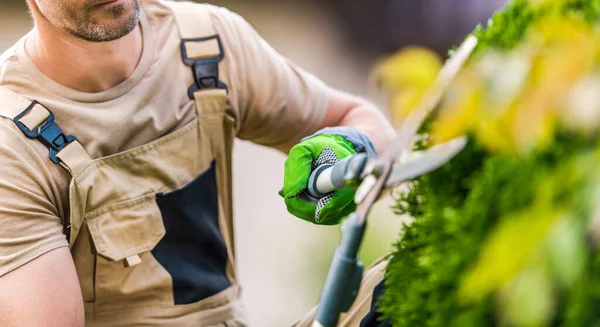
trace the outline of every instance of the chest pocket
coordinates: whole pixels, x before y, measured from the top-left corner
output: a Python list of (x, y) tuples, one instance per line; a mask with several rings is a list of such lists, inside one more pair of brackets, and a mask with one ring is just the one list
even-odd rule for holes
[(135, 255), (152, 250), (165, 235), (165, 229), (162, 222), (161, 214), (154, 201), (155, 196), (151, 195), (107, 206), (99, 210), (93, 211), (85, 216), (85, 220), (97, 252), (100, 255), (111, 261), (126, 261), (127, 266), (135, 266), (141, 262)]

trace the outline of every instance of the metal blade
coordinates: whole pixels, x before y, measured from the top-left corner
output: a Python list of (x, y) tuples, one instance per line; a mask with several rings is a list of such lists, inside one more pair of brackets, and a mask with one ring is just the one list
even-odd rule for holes
[(477, 44), (477, 38), (471, 35), (461, 45), (456, 52), (446, 63), (434, 84), (428, 92), (420, 106), (418, 107), (408, 115), (402, 124), (395, 139), (391, 142), (390, 146), (383, 156), (396, 160), (400, 154), (409, 148), (414, 137), (425, 120), (438, 104), (453, 80), (467, 61)]
[[(393, 167), (393, 164), (404, 151), (408, 150), (414, 137), (429, 114), (438, 106), (439, 102), (458, 73), (467, 61), (476, 46), (478, 42), (476, 36), (470, 35), (461, 45), (453, 56), (446, 63), (439, 75), (433, 86), (428, 92), (419, 107), (408, 115), (401, 126), (395, 138), (390, 142), (390, 146), (379, 156), (378, 160), (373, 163), (368, 163), (365, 168), (365, 174), (363, 182), (357, 191), (355, 198), (357, 205), (356, 211), (363, 222), (367, 219), (368, 214), (372, 206), (377, 200), (385, 188)], [(375, 177), (374, 171), (379, 171), (378, 177)]]
[(439, 168), (448, 162), (464, 149), (467, 143), (467, 138), (463, 136), (435, 146), (425, 151), (421, 151), (410, 153), (404, 161), (393, 165), (392, 171), (386, 183), (386, 188), (393, 188), (407, 181), (423, 175)]

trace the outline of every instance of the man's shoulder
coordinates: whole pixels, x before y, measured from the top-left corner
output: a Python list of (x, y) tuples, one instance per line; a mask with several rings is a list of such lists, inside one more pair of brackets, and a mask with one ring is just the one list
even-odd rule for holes
[(229, 10), (224, 7), (213, 4), (207, 3), (201, 3), (190, 1), (163, 0), (162, 0), (147, 0), (144, 5), (154, 8), (171, 9), (175, 7), (181, 7), (189, 9), (195, 11), (205, 10), (214, 15), (226, 15)]
[(15, 56), (16, 52), (16, 44), (10, 48), (0, 55), (0, 67), (2, 67), (6, 61), (7, 61)]
[(200, 3), (189, 1), (161, 0), (148, 0), (143, 2), (142, 1), (144, 7), (151, 15), (156, 16), (174, 15), (174, 9), (184, 8), (190, 13), (205, 11), (210, 14), (214, 22), (214, 17), (221, 17), (233, 14), (231, 11), (224, 7), (208, 3)]
[[(40, 176), (44, 176), (42, 180), (37, 180), (37, 184), (46, 186), (50, 183), (55, 183), (60, 177), (62, 186), (68, 184), (63, 180), (65, 176), (60, 165), (54, 165), (48, 158), (48, 150), (40, 141), (28, 139), (12, 120), (4, 117), (0, 117), (0, 152), (0, 156), (2, 159), (2, 165), (0, 165), (0, 172), (7, 183), (16, 183), (12, 178), (18, 178), (23, 179), (23, 183), (28, 183), (35, 179), (39, 179)], [(7, 105), (0, 96), (0, 107)]]
[[(191, 14), (203, 12), (207, 12), (211, 18), (211, 22), (217, 33), (228, 33), (233, 29), (247, 28), (246, 22), (240, 15), (224, 7), (208, 3), (199, 3), (188, 1), (160, 0), (148, 0), (143, 2), (146, 10), (150, 15), (156, 18), (167, 16), (172, 16), (176, 15), (176, 9), (183, 9), (186, 13)], [(187, 19), (183, 21), (187, 24), (198, 24), (192, 20)]]
[(5, 71), (8, 65), (12, 62), (16, 62), (17, 60), (16, 56), (17, 52), (17, 49), (21, 41), (22, 43), (24, 39), (21, 39), (8, 49), (1, 54), (0, 55), (0, 86), (2, 83), (2, 75)]
[[(20, 157), (29, 158), (39, 156), (33, 148), (31, 144), (23, 133), (13, 121), (13, 120), (4, 116), (0, 116), (0, 141), (0, 152), (3, 159), (9, 153), (13, 154), (15, 159)], [(9, 116), (14, 112), (20, 112), (26, 109), (31, 100), (25, 96), (15, 92), (11, 83), (5, 83), (3, 79), (0, 79), (0, 107), (0, 111)], [(2, 72), (4, 62), (0, 62), (0, 72)], [(8, 53), (8, 61), (12, 60), (11, 55)]]
[[(12, 120), (0, 116), (0, 138), (2, 141), (0, 145), (0, 152), (3, 158), (10, 157), (17, 159), (36, 158), (36, 162), (39, 156), (29, 143), (22, 133), (13, 122)], [(0, 102), (0, 106), (5, 105)], [(6, 155), (11, 154), (10, 156)]]

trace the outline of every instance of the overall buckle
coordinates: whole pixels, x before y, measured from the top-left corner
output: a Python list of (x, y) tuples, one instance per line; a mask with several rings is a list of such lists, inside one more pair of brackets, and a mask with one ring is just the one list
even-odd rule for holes
[[(183, 62), (188, 66), (192, 67), (195, 82), (188, 90), (188, 97), (193, 100), (194, 96), (194, 93), (203, 89), (213, 89), (211, 88), (223, 89), (228, 92), (228, 87), (226, 84), (219, 80), (219, 69), (218, 65), (224, 58), (224, 53), (222, 43), (219, 35), (213, 35), (208, 37), (187, 39), (182, 39), (181, 44), (181, 50)], [(197, 59), (188, 58), (186, 43), (191, 42), (201, 42), (213, 40), (213, 39), (217, 41), (219, 50), (219, 55), (214, 57)]]
[[(49, 157), (56, 165), (61, 161), (56, 156), (62, 149), (72, 142), (77, 140), (77, 138), (73, 136), (65, 134), (62, 130), (55, 122), (54, 113), (37, 101), (33, 101), (31, 105), (12, 120), (27, 137), (31, 139), (37, 139), (48, 148), (50, 152)], [(38, 105), (44, 108), (49, 112), (49, 116), (33, 130), (30, 129), (26, 126), (20, 120), (30, 112), (34, 107)]]

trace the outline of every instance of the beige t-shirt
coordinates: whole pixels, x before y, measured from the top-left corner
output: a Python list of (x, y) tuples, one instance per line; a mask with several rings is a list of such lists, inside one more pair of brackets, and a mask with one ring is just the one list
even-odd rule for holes
[[(142, 15), (141, 20), (144, 48), (140, 62), (131, 76), (120, 84), (104, 92), (91, 94), (79, 92), (62, 86), (43, 74), (25, 52), (24, 43), (26, 36), (2, 56), (0, 62), (0, 84), (31, 100), (37, 100), (54, 112), (58, 125), (68, 134), (78, 138), (92, 158), (109, 156), (148, 143), (176, 130), (195, 118), (193, 103), (187, 96), (187, 89), (193, 82), (191, 68), (184, 65), (181, 58), (179, 33), (170, 9), (158, 0), (142, 0)], [(225, 58), (220, 65), (220, 79), (229, 86), (228, 104), (230, 112), (236, 118), (237, 137), (285, 151), (301, 138), (316, 131), (324, 118), (328, 107), (329, 90), (322, 82), (295, 66), (271, 48), (242, 17), (223, 8), (199, 3), (209, 8), (215, 29), (223, 41)], [(47, 148), (38, 141), (27, 139), (11, 120), (1, 118), (0, 123), (0, 231), (0, 276), (8, 273), (48, 251), (68, 245), (63, 232), (62, 219), (69, 213), (68, 188), (70, 177), (66, 170), (50, 161)]]

